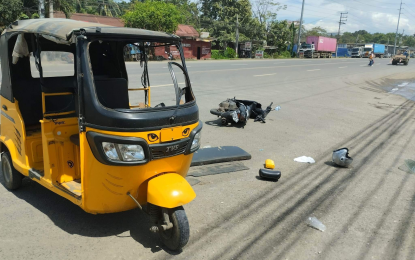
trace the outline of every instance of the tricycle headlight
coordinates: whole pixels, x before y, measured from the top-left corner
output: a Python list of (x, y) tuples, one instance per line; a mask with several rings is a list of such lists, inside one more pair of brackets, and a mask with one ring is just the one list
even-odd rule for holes
[(198, 148), (200, 146), (201, 138), (201, 131), (200, 131), (194, 136), (190, 150), (193, 151), (193, 150)]
[(143, 149), (141, 145), (129, 144), (118, 144), (118, 147), (122, 157), (123, 162), (124, 161), (137, 161), (144, 160), (145, 158), (144, 150)]
[(119, 161), (120, 159), (119, 157), (114, 143), (106, 142), (102, 142), (102, 145), (104, 152), (109, 159), (115, 161)]

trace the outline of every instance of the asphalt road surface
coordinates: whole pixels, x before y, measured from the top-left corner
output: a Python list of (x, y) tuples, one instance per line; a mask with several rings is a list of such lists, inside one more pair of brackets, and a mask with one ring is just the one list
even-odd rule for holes
[[(138, 210), (106, 215), (91, 215), (28, 179), (19, 190), (10, 193), (0, 184), (0, 259), (271, 259), (415, 259), (415, 176), (398, 169), (406, 159), (415, 159), (415, 102), (408, 99), (415, 97), (415, 65), (412, 60), (408, 66), (392, 66), (389, 59), (376, 59), (373, 67), (367, 67), (368, 59), (309, 59), (298, 60), (189, 61), (187, 65), (204, 126), (201, 146), (215, 146), (236, 145), (252, 154), (252, 159), (244, 163), (250, 170), (202, 177), (197, 177), (201, 182), (193, 187), (198, 197), (185, 207), (190, 224), (191, 236), (189, 243), (181, 253), (170, 252), (163, 247), (157, 236), (149, 231), (150, 223), (147, 216)], [(220, 126), (220, 121), (208, 112), (225, 99), (232, 98), (256, 100), (266, 106), (273, 102), (273, 107), (281, 105), (281, 110), (269, 113), (265, 124), (249, 120), (245, 127)], [(154, 62), (149, 65), (153, 104), (174, 102), (173, 86), (166, 62)], [(354, 161), (352, 167), (347, 169), (333, 167), (331, 160), (332, 150), (347, 146)], [(282, 176), (278, 183), (257, 179), (258, 172), (268, 158), (273, 159)], [(131, 88), (140, 86), (141, 69), (138, 63), (131, 62), (127, 64)], [(327, 228), (324, 233), (305, 225), (305, 220), (311, 216), (318, 218)], [(316, 160), (316, 164), (305, 164), (292, 161), (298, 156), (310, 156)], [(138, 92), (131, 101), (142, 102)], [(49, 70), (52, 74), (60, 70), (52, 66)]]

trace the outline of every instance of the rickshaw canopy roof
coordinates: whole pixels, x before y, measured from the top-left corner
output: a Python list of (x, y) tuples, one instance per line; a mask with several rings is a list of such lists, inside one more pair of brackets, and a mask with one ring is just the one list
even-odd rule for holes
[(43, 19), (34, 19), (20, 20), (15, 22), (2, 33), (11, 32), (34, 33), (56, 38), (55, 41), (65, 44), (72, 42), (72, 37), (76, 31), (85, 30), (87, 34), (98, 34), (117, 37), (136, 38), (142, 38), (148, 40), (173, 41), (180, 41), (179, 37), (175, 35), (162, 32), (153, 31), (142, 29), (119, 27), (115, 27), (103, 24), (72, 20), (70, 19), (64, 19), (47, 18)]

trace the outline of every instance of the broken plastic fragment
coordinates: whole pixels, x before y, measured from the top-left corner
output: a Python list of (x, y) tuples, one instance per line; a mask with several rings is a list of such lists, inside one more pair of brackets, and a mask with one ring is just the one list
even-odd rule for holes
[(295, 158), (294, 161), (298, 162), (309, 163), (315, 163), (315, 160), (313, 158), (305, 156), (300, 156), (302, 157)]
[(408, 160), (405, 160), (405, 164), (404, 164), (397, 169), (399, 169), (403, 171), (408, 173), (415, 174), (415, 161), (410, 159), (406, 159)]
[(282, 107), (278, 106), (274, 109), (277, 111), (279, 111), (281, 108)]
[(306, 221), (307, 225), (308, 225), (314, 228), (323, 232), (326, 230), (326, 226), (317, 219), (318, 218), (312, 217), (308, 217)]

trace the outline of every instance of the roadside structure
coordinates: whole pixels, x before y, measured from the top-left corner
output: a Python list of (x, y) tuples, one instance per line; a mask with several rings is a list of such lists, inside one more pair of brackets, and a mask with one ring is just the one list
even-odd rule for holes
[[(182, 43), (184, 55), (185, 59), (211, 59), (211, 42), (215, 39), (211, 37), (210, 38), (208, 33), (203, 32), (200, 34), (193, 26), (189, 25), (179, 24), (176, 32), (174, 33), (182, 39)], [(79, 13), (73, 13), (70, 19), (79, 21), (99, 23), (112, 26), (120, 27), (124, 27), (124, 23), (120, 18)], [(163, 48), (156, 48), (155, 56), (161, 56), (165, 59), (168, 59), (168, 54), (164, 53), (166, 52), (171, 53), (173, 56), (175, 58), (180, 56), (177, 48), (173, 46)], [(65, 18), (64, 12), (55, 12), (54, 15), (55, 18)]]

